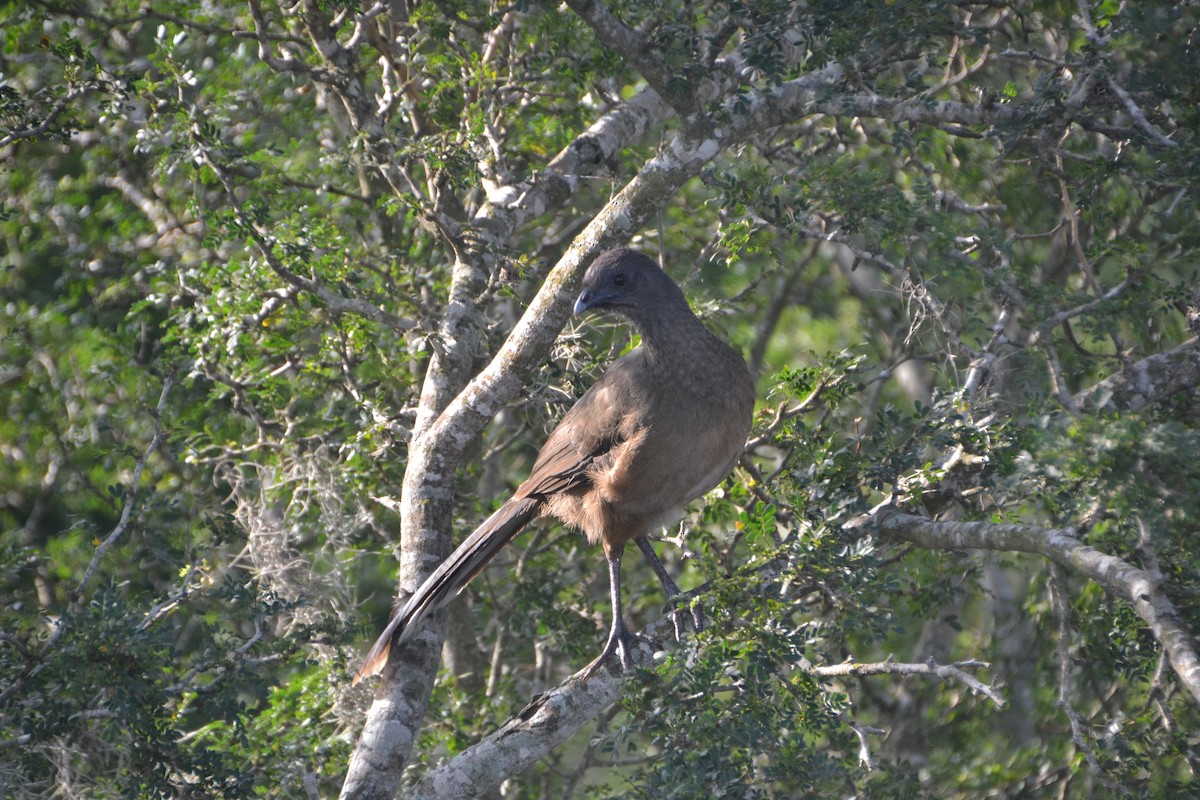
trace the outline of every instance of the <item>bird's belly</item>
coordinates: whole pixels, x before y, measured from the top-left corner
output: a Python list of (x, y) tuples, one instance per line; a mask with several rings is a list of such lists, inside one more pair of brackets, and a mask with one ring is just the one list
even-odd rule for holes
[(597, 515), (603, 518), (606, 532), (601, 538), (618, 538), (624, 541), (652, 532), (677, 520), (687, 503), (711, 489), (727, 475), (731, 466), (729, 459), (723, 459), (713, 467), (711, 460), (691, 458), (687, 452), (642, 449), (640, 453), (626, 462), (626, 468), (611, 471), (596, 482)]

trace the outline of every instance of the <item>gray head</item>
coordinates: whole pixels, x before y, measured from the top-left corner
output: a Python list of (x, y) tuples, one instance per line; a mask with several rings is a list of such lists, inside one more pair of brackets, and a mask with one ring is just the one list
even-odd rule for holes
[(681, 307), (690, 318), (691, 314), (681, 291), (672, 279), (650, 258), (632, 249), (622, 248), (604, 252), (591, 264), (583, 279), (582, 288), (574, 307), (574, 314), (579, 315), (591, 309), (605, 310), (626, 318), (642, 328), (656, 317), (677, 313)]

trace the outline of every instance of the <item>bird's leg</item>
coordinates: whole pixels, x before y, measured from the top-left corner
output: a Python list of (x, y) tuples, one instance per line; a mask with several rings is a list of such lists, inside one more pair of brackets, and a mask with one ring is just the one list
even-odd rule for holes
[(584, 675), (584, 679), (590, 678), (614, 653), (618, 654), (623, 671), (632, 667), (631, 655), (634, 639), (625, 626), (623, 619), (621, 588), (621, 560), (623, 545), (610, 549), (606, 543), (605, 552), (609, 572), (612, 615), (612, 623), (609, 636), (603, 651), (589, 666)]
[[(659, 579), (668, 600), (668, 605), (671, 609), (673, 627), (676, 641), (681, 643), (683, 634), (679, 606), (683, 599), (681, 590), (668, 573), (655, 552), (647, 535), (636, 538), (636, 543), (647, 561)], [(695, 631), (700, 631), (703, 625), (703, 617), (698, 607), (693, 605), (689, 607)]]
[(668, 597), (674, 597), (681, 594), (681, 590), (668, 573), (653, 548), (647, 535), (637, 537), (636, 542), (650, 566), (658, 577)]

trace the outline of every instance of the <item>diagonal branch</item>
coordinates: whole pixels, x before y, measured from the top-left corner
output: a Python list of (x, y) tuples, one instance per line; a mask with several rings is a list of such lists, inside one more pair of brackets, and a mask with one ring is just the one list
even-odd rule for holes
[(1009, 112), (1003, 107), (990, 109), (953, 102), (899, 101), (876, 97), (833, 98), (840, 69), (835, 66), (764, 91), (748, 92), (727, 101), (721, 115), (726, 121), (690, 138), (680, 134), (644, 165), (638, 175), (595, 217), (552, 271), (512, 332), (489, 365), (474, 378), (440, 416), (430, 431), (430, 440), (448, 436), (464, 447), (519, 390), (543, 361), (567, 317), (576, 285), (586, 265), (602, 250), (625, 241), (645, 224), (664, 201), (722, 152), (760, 132), (815, 112), (870, 114), (890, 119), (931, 124), (990, 124)]
[[(538, 696), (497, 731), (434, 770), (402, 796), (411, 799), (458, 798), (485, 795), (497, 788), (501, 783), (544, 757), (619, 700), (622, 694), (623, 678), (602, 670), (589, 679), (582, 678), (586, 668), (574, 674), (557, 687)], [(671, 622), (665, 617), (646, 629), (645, 634), (669, 635)], [(649, 646), (643, 643), (635, 651), (633, 658), (637, 664), (647, 664)]]
[(1175, 148), (1179, 146), (1177, 142), (1168, 138), (1150, 123), (1141, 109), (1136, 103), (1132, 97), (1112, 76), (1108, 76), (1108, 84), (1121, 101), (1127, 111), (1134, 119), (1137, 124), (1160, 148), (1167, 149)]
[(894, 661), (889, 658), (882, 662), (868, 663), (852, 661), (833, 665), (811, 667), (805, 671), (816, 677), (870, 676), (881, 675), (919, 675), (935, 677), (944, 681), (956, 681), (965, 685), (977, 694), (985, 696), (998, 708), (1003, 708), (1007, 703), (996, 688), (981, 681), (969, 673), (966, 669), (991, 668), (989, 663), (973, 660), (963, 661), (952, 664), (938, 664), (932, 659), (925, 662), (907, 663)]
[(0, 149), (22, 139), (33, 139), (43, 136), (53, 128), (58, 117), (62, 115), (73, 102), (95, 88), (90, 86), (72, 86), (63, 96), (59, 98), (45, 115), (40, 122), (27, 128), (12, 130), (0, 138)]
[(230, 204), (237, 215), (239, 223), (248, 234), (270, 268), (293, 288), (307, 292), (321, 301), (330, 312), (338, 316), (347, 314), (358, 315), (396, 331), (404, 332), (418, 325), (415, 320), (393, 314), (361, 297), (348, 297), (334, 292), (318, 280), (300, 275), (289, 268), (275, 253), (275, 247), (279, 240), (271, 231), (254, 221), (237, 200), (237, 193), (226, 168), (203, 149), (200, 156), (217, 174), (226, 192)]
[(1183, 624), (1172, 602), (1152, 576), (1117, 557), (1102, 552), (1079, 541), (1073, 529), (1044, 528), (1037, 525), (939, 521), (900, 512), (885, 507), (875, 514), (851, 522), (846, 529), (875, 533), (883, 538), (908, 542), (927, 549), (950, 550), (990, 550), (1024, 552), (1043, 556), (1076, 575), (1095, 581), (1111, 595), (1129, 603), (1162, 646), (1179, 680), (1196, 702), (1200, 704), (1200, 662), (1193, 635)]
[(158, 402), (152, 412), (154, 423), (154, 432), (150, 443), (136, 461), (129, 485), (128, 493), (118, 523), (105, 539), (98, 546), (79, 583), (72, 594), (73, 603), (79, 603), (105, 554), (123, 537), (130, 523), (138, 495), (138, 485), (149, 459), (160, 447), (165, 435), (162, 422), (168, 398), (174, 382), (171, 377), (167, 377), (164, 381)]
[[(709, 119), (675, 135), (589, 223), (556, 265), (492, 360), (410, 440), (404, 492), (405, 547), (401, 551), (401, 584), (414, 586), (437, 566), (439, 549), (446, 543), (442, 524), (430, 508), (446, 508), (452, 495), (449, 483), (467, 446), (530, 379), (547, 356), (568, 315), (578, 283), (586, 266), (603, 250), (630, 240), (686, 182), (722, 153), (757, 134), (814, 113), (851, 113), (928, 124), (989, 125), (1011, 112), (1005, 107), (987, 108), (952, 102), (904, 101), (875, 97), (839, 98), (841, 69), (835, 65), (765, 90), (746, 91), (725, 100)], [(342, 790), (342, 797), (384, 797), (393, 795), (428, 701), (443, 634), (443, 622), (437, 617), (394, 656), (370, 708)], [(520, 213), (504, 221), (514, 225)]]
[[(95, 575), (103, 558), (120, 539), (124, 537), (133, 519), (134, 510), (141, 495), (139, 488), (144, 471), (151, 456), (161, 447), (166, 434), (163, 428), (163, 419), (169, 395), (174, 384), (173, 378), (167, 377), (164, 381), (157, 404), (151, 412), (154, 422), (154, 430), (150, 442), (136, 460), (131, 475), (118, 522), (105, 538), (99, 543), (82, 577), (70, 596), (71, 607), (77, 610), (82, 604), (88, 587)], [(68, 625), (67, 618), (61, 618), (54, 627), (49, 636), (34, 655), (26, 651), (26, 663), (21, 673), (0, 692), (0, 707), (23, 686), (24, 681), (37, 665), (43, 662), (65, 633)]]
[[(498, 730), (437, 767), (404, 793), (405, 799), (455, 798), (486, 795), (511, 776), (520, 772), (547, 755), (620, 699), (625, 689), (625, 677), (602, 670), (590, 679), (583, 679), (586, 666), (554, 688), (537, 696)], [(985, 662), (965, 661), (952, 664), (894, 662), (890, 660), (876, 663), (849, 663), (815, 666), (804, 661), (798, 665), (800, 670), (819, 679), (855, 676), (895, 675), (917, 675), (962, 683), (975, 693), (986, 697), (999, 708), (1007, 704), (996, 688), (971, 675), (967, 670), (990, 667)], [(653, 664), (660, 642), (663, 650), (673, 650), (681, 646), (674, 641), (672, 616), (669, 612), (638, 632), (638, 646), (632, 655), (635, 665), (645, 667)], [(782, 572), (786, 565), (773, 561), (756, 570), (763, 576)], [(703, 593), (689, 593), (695, 597), (703, 597)]]
[(681, 118), (688, 118), (697, 108), (697, 101), (694, 93), (637, 31), (628, 27), (619, 19), (599, 0), (567, 0), (566, 4), (590, 26), (602, 43), (619, 54), (643, 76), (651, 87), (672, 106)]
[(652, 89), (644, 88), (631, 98), (607, 112), (563, 149), (541, 170), (536, 172), (526, 181), (502, 186), (490, 193), (489, 200), (476, 215), (475, 224), (486, 230), (499, 241), (506, 241), (522, 226), (537, 218), (560, 209), (584, 184), (584, 179), (601, 171), (621, 150), (642, 139), (652, 130), (670, 118), (673, 109)]
[(1195, 403), (1196, 387), (1200, 385), (1200, 339), (1192, 338), (1168, 351), (1152, 355), (1128, 365), (1120, 371), (1075, 395), (1075, 402), (1081, 408), (1090, 408), (1098, 411), (1137, 410), (1178, 393), (1190, 392)]

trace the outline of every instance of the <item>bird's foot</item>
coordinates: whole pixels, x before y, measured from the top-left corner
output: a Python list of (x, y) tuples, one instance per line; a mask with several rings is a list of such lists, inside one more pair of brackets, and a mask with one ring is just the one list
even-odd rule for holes
[(587, 668), (582, 677), (586, 680), (591, 678), (615, 653), (618, 658), (623, 672), (632, 669), (632, 653), (638, 638), (632, 634), (621, 624), (612, 630), (603, 650), (599, 655)]
[(705, 624), (704, 614), (697, 603), (691, 602), (691, 598), (681, 594), (668, 598), (666, 611), (671, 617), (675, 639), (679, 643), (683, 643), (684, 625), (683, 620), (685, 613), (690, 616), (694, 631), (698, 633), (702, 630)]

